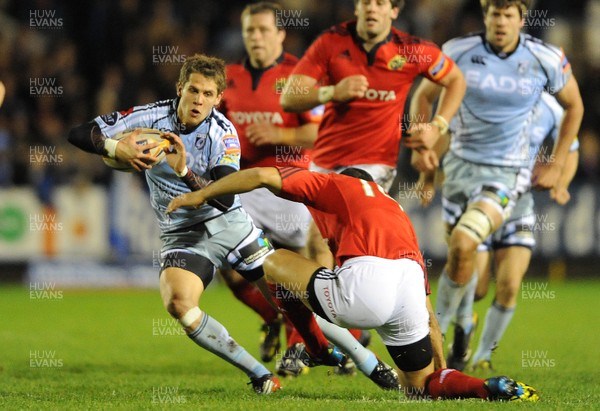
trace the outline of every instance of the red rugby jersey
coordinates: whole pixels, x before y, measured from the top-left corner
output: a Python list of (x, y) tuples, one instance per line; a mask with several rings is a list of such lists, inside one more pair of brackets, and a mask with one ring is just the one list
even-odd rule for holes
[(410, 220), (399, 204), (386, 194), (376, 183), (334, 173), (328, 174), (317, 173), (297, 168), (285, 167), (278, 169), (282, 178), (282, 189), (280, 195), (288, 200), (305, 203), (311, 213), (323, 237), (327, 240), (339, 266), (348, 258), (363, 256), (373, 256), (388, 259), (408, 258), (417, 262), (425, 269), (415, 232)]
[(320, 107), (311, 112), (301, 113), (287, 113), (282, 110), (279, 101), (283, 87), (287, 78), (298, 60), (295, 56), (284, 52), (275, 64), (265, 69), (258, 69), (252, 68), (247, 60), (241, 64), (231, 64), (226, 66), (227, 87), (224, 93), (220, 109), (232, 122), (237, 130), (241, 146), (241, 168), (268, 166), (291, 166), (307, 168), (310, 161), (310, 150), (294, 146), (272, 145), (256, 146), (250, 143), (246, 136), (245, 129), (251, 124), (262, 122), (267, 122), (279, 127), (298, 127), (309, 122), (319, 122), (321, 118)]
[(406, 98), (416, 77), (422, 75), (432, 80), (441, 80), (452, 68), (455, 63), (434, 44), (393, 28), (386, 40), (378, 44), (368, 54), (362, 47), (362, 42), (356, 33), (356, 22), (347, 22), (333, 27), (316, 39), (296, 66), (292, 74), (303, 74), (322, 81), (322, 85), (334, 85), (344, 78), (353, 75), (365, 75), (369, 84), (365, 97), (344, 103), (329, 102), (326, 106), (317, 141), (312, 153), (313, 160), (318, 166), (331, 169), (341, 166), (361, 164), (383, 164), (395, 167), (398, 157), (402, 118)]

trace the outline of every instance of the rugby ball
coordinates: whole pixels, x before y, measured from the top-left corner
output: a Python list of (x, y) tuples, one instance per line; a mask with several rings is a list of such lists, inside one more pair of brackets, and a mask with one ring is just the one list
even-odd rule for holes
[[(149, 163), (152, 165), (158, 164), (165, 156), (164, 150), (170, 146), (170, 141), (161, 138), (161, 131), (156, 129), (141, 128), (139, 132), (136, 137), (136, 144), (141, 145), (156, 142), (162, 143), (160, 145), (150, 150), (146, 150), (144, 154), (150, 154), (157, 158), (157, 162)], [(111, 158), (107, 156), (103, 156), (102, 159), (107, 166), (119, 171), (123, 171), (130, 172), (135, 170), (130, 164), (121, 162), (116, 159)], [(128, 137), (134, 130), (127, 130), (116, 135), (112, 138), (117, 141)]]

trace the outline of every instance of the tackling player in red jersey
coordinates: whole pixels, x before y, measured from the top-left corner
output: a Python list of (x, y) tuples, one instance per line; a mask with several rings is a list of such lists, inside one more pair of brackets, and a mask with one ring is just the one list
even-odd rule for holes
[[(313, 152), (314, 171), (337, 171), (349, 166), (365, 169), (388, 191), (392, 182), (398, 155), (404, 104), (412, 84), (417, 76), (422, 75), (445, 87), (445, 96), (440, 102), (436, 117), (430, 125), (414, 132), (406, 145), (417, 149), (431, 147), (439, 136), (439, 131), (445, 131), (448, 119), (452, 118), (459, 107), (466, 88), (463, 76), (450, 58), (443, 54), (435, 44), (392, 28), (392, 22), (399, 14), (404, 4), (404, 0), (355, 0), (356, 21), (343, 23), (330, 29), (315, 40), (293, 71), (284, 89), (280, 104), (288, 111), (303, 111), (325, 103), (325, 111)], [(411, 123), (423, 123), (424, 119), (411, 119)]]
[[(246, 6), (241, 16), (242, 32), (247, 58), (240, 64), (231, 64), (227, 66), (228, 83), (222, 101), (221, 110), (234, 124), (239, 135), (244, 158), (241, 162), (241, 168), (265, 166), (293, 166), (307, 168), (309, 163), (309, 154), (305, 147), (311, 147), (317, 136), (318, 123), (321, 116), (322, 106), (305, 113), (285, 113), (279, 103), (280, 93), (287, 78), (297, 62), (297, 58), (283, 51), (284, 29), (277, 23), (277, 16), (281, 14), (281, 6), (268, 2), (260, 2)], [(266, 189), (260, 189), (240, 196), (244, 208), (252, 217), (256, 225), (263, 229), (275, 247), (300, 252), (306, 244), (307, 231), (310, 223), (310, 214), (304, 205), (279, 198)], [(232, 270), (221, 270), (223, 277), (237, 298), (257, 312), (264, 320), (261, 353), (262, 361), (270, 361), (275, 355), (279, 347), (280, 320), (278, 314), (265, 299), (259, 290)], [(288, 334), (288, 349), (277, 366), (277, 372), (281, 375), (299, 375), (306, 365), (299, 359), (305, 343), (286, 318), (286, 330)], [(308, 322), (297, 322), (303, 335), (309, 335), (311, 340), (306, 341), (309, 349), (326, 348), (328, 343), (313, 318)], [(355, 353), (361, 349), (355, 339), (344, 330), (333, 330), (329, 325), (325, 325), (328, 330), (324, 330), (326, 335), (349, 353)], [(370, 366), (362, 366), (361, 370), (370, 376), (377, 362), (373, 353)], [(371, 336), (367, 332), (355, 329), (353, 335), (358, 339), (363, 332), (367, 338)], [(276, 295), (290, 294), (281, 290), (275, 290)]]
[(277, 168), (269, 167), (243, 170), (226, 177), (199, 191), (178, 196), (169, 203), (167, 213), (185, 206), (198, 206), (217, 196), (250, 191), (259, 187), (266, 187), (279, 196), (306, 204), (323, 235), (332, 245), (339, 267), (332, 271), (289, 250), (278, 250), (266, 258), (264, 265), (265, 275), (268, 280), (289, 285), (291, 291), (302, 295), (303, 303), (320, 316), (337, 325), (367, 329), (373, 328), (377, 331), (400, 371), (401, 384), (409, 398), (479, 398), (493, 400), (527, 400), (536, 401), (539, 397), (533, 388), (504, 376), (484, 380), (468, 376), (456, 370), (444, 368), (434, 371), (433, 350), (429, 334), (430, 315), (426, 304), (427, 282), (422, 259), (412, 224), (404, 211), (365, 171), (351, 167), (342, 172), (347, 175), (317, 173), (297, 168)]

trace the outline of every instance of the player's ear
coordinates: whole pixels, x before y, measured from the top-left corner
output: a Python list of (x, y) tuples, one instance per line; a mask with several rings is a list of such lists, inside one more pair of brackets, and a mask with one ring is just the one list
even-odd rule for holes
[(281, 42), (282, 44), (286, 37), (286, 31), (282, 28), (278, 30), (278, 34), (277, 35), (280, 42)]
[(223, 92), (220, 93), (219, 92), (216, 98), (214, 106), (216, 107), (219, 106), (219, 105), (221, 101), (223, 96)]
[(178, 81), (176, 84), (177, 96), (180, 97), (181, 97), (182, 91), (182, 86)]

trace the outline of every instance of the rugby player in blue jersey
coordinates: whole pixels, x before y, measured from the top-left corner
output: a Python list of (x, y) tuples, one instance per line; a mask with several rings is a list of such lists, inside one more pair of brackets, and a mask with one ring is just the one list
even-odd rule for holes
[[(532, 186), (537, 189), (553, 189), (561, 176), (572, 143), (578, 132), (583, 114), (583, 106), (577, 83), (563, 50), (521, 32), (529, 0), (481, 0), (485, 28), (485, 32), (452, 39), (443, 46), (443, 51), (461, 68), (467, 83), (467, 91), (460, 108), (451, 123), (452, 135), (449, 151), (444, 158), (443, 166), (446, 179), (443, 186), (443, 212), (448, 234), (448, 260), (440, 278), (435, 311), (443, 334), (446, 332), (464, 295), (474, 291), (477, 277), (473, 275), (477, 247), (491, 234), (497, 230), (511, 213), (517, 199)], [(535, 107), (544, 89), (554, 95), (565, 110), (551, 160), (530, 172), (529, 127), (534, 120)], [(469, 341), (474, 325), (471, 318), (462, 318), (457, 324), (452, 351), (449, 356), (449, 366), (464, 366)], [(430, 116), (433, 93), (425, 81), (417, 90), (413, 101), (420, 115)]]
[[(139, 171), (144, 169), (151, 196), (151, 203), (160, 226), (162, 243), (160, 277), (160, 293), (165, 307), (170, 314), (179, 321), (190, 338), (198, 345), (222, 358), (247, 374), (256, 393), (269, 394), (281, 388), (278, 379), (231, 337), (225, 327), (198, 307), (200, 297), (214, 276), (216, 267), (231, 266), (251, 281), (261, 278), (264, 258), (273, 250), (270, 244), (241, 207), (238, 196), (225, 196), (196, 209), (182, 209), (167, 216), (164, 212), (171, 199), (181, 194), (200, 189), (215, 180), (239, 170), (240, 148), (237, 133), (231, 122), (214, 108), (220, 102), (225, 85), (225, 66), (222, 60), (198, 54), (188, 58), (182, 67), (177, 85), (177, 98), (166, 100), (97, 117), (92, 121), (72, 129), (68, 140), (82, 150), (111, 157), (128, 164)], [(164, 160), (153, 166), (148, 165), (157, 159), (143, 152), (159, 144), (137, 145), (133, 134), (120, 141), (112, 139), (117, 133), (138, 128), (160, 129), (171, 143), (171, 149)]]

